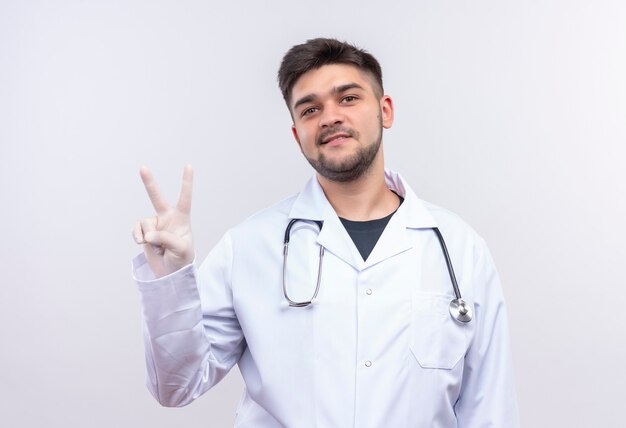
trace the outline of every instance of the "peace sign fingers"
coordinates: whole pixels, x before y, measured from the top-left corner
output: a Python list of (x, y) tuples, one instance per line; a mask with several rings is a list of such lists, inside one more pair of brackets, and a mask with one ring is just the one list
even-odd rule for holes
[(168, 204), (161, 193), (156, 182), (153, 177), (152, 174), (148, 168), (143, 165), (140, 169), (140, 175), (153, 206), (158, 214), (162, 214), (166, 212), (169, 208)]
[(138, 221), (133, 230), (133, 235), (136, 243), (143, 244), (147, 261), (152, 271), (159, 277), (176, 271), (192, 262), (194, 257), (190, 218), (192, 192), (193, 170), (189, 164), (184, 168), (181, 192), (176, 206), (170, 206), (165, 199), (158, 187), (149, 169), (143, 165), (140, 170), (140, 175), (153, 206), (157, 215)]
[(181, 189), (178, 202), (177, 207), (180, 211), (186, 214), (189, 214), (191, 210), (192, 190), (193, 178), (193, 170), (191, 165), (187, 164), (184, 169), (182, 182)]

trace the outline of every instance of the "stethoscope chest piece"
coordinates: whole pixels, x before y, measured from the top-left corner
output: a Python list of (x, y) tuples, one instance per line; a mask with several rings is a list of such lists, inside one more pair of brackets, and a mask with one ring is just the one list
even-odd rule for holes
[(449, 311), (453, 318), (460, 322), (465, 323), (471, 321), (472, 317), (472, 311), (470, 307), (463, 299), (459, 298), (451, 300), (449, 307)]

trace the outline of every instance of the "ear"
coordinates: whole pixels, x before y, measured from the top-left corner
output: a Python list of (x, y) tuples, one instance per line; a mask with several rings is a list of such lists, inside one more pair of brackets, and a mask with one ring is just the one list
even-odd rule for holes
[(393, 102), (390, 96), (385, 95), (381, 98), (380, 102), (382, 126), (386, 129), (391, 128), (394, 118), (394, 109)]
[(297, 133), (297, 128), (296, 130), (295, 124), (292, 124), (291, 130), (294, 138), (300, 148), (301, 152), (302, 150), (301, 142)]

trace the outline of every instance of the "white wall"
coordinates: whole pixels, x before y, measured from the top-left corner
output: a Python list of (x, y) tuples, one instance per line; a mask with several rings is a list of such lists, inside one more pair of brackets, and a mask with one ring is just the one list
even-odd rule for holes
[(311, 172), (291, 139), (289, 119), (274, 77), (282, 55), (292, 45), (316, 36), (336, 36), (367, 48), (382, 61), (387, 92), (396, 100), (396, 124), (385, 136), (387, 165), (404, 173), (421, 197), (458, 212), (487, 239), (501, 274), (509, 306), (517, 386), (524, 427), (615, 427), (620, 426), (626, 355), (622, 308), (626, 299), (625, 258), (626, 26), (626, 3), (619, 0), (433, 1), (375, 2), (209, 1), (0, 1), (0, 325), (0, 422), (2, 426), (230, 427), (242, 384), (238, 372), (186, 409), (161, 409), (145, 389), (139, 301), (130, 276), (130, 259), (137, 251), (129, 235), (132, 222), (152, 212), (138, 176), (139, 165), (149, 164), (170, 200), (176, 198), (183, 164), (190, 161), (196, 169), (193, 216), (198, 255), (203, 258), (225, 229), (257, 210), (298, 190)]

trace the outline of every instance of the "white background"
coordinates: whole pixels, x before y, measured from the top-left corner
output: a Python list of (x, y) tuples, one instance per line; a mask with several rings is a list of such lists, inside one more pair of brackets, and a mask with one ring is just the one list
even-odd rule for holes
[(129, 235), (133, 221), (153, 213), (138, 176), (140, 164), (150, 165), (170, 201), (177, 197), (183, 164), (190, 161), (196, 169), (193, 217), (198, 256), (201, 260), (225, 230), (260, 209), (299, 190), (311, 172), (290, 135), (290, 119), (276, 84), (276, 70), (286, 49), (311, 37), (335, 36), (370, 50), (383, 65), (386, 92), (396, 100), (396, 123), (384, 136), (387, 166), (402, 172), (420, 197), (459, 213), (486, 238), (500, 271), (509, 307), (515, 371), (522, 421), (525, 427), (619, 427), (623, 423), (626, 347), (624, 330), (626, 211), (626, 3), (620, 0), (432, 1), (393, 2), (331, 1), (20, 1), (0, 0), (0, 423), (4, 427), (174, 427), (231, 427), (242, 383), (236, 368), (222, 383), (186, 409), (161, 409), (145, 389), (140, 306), (130, 274), (130, 259), (138, 252)]

